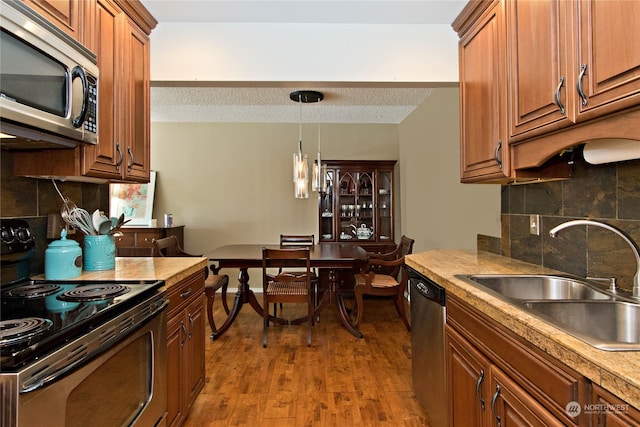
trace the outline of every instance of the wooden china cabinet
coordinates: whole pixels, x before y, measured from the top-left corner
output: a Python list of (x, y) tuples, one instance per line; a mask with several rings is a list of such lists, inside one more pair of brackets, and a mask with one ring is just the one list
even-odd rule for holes
[(381, 251), (394, 245), (394, 168), (396, 161), (327, 161), (327, 191), (319, 195), (319, 241), (323, 243), (351, 243), (359, 245), (370, 251)]

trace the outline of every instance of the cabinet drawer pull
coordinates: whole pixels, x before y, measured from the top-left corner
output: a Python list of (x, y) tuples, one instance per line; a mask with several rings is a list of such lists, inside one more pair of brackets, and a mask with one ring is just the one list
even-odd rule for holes
[(121, 149), (120, 148), (120, 144), (116, 144), (116, 151), (118, 155), (118, 159), (115, 166), (116, 166), (116, 170), (119, 171), (124, 159), (124, 157)]
[(152, 238), (146, 238), (144, 239), (145, 243), (153, 243), (154, 239)]
[(501, 150), (502, 146), (502, 142), (503, 141), (499, 140), (494, 152), (494, 158), (498, 165), (500, 170), (502, 170), (502, 161), (500, 155)]
[(565, 108), (561, 101), (560, 96), (561, 89), (564, 83), (564, 76), (562, 76), (556, 89), (554, 97), (555, 98), (555, 102), (559, 109), (562, 115), (565, 115)]
[(481, 406), (482, 411), (486, 410), (485, 409), (485, 401), (482, 397), (480, 393), (481, 384), (482, 384), (484, 377), (484, 370), (481, 370), (476, 385), (476, 394)]
[(128, 153), (130, 158), (130, 162), (128, 166), (127, 167), (127, 172), (131, 172), (131, 170), (135, 160), (134, 157), (134, 156), (130, 146), (127, 149), (127, 153)]
[(495, 405), (496, 401), (500, 394), (501, 389), (499, 385), (500, 384), (496, 385), (496, 391), (494, 394), (492, 398), (491, 406), (492, 412), (496, 421), (497, 427), (501, 427), (501, 418), (500, 416), (496, 414)]
[(582, 64), (581, 70), (578, 77), (577, 88), (578, 93), (582, 100), (582, 106), (586, 106), (588, 102), (587, 98), (583, 90), (582, 81), (583, 78), (586, 72), (587, 66), (586, 64)]
[(195, 327), (195, 323), (193, 318), (190, 313), (189, 316), (190, 330), (188, 336), (190, 340), (192, 337), (192, 333)]
[(184, 299), (190, 297), (192, 293), (192, 289), (190, 288), (184, 292), (180, 294), (180, 297)]
[(187, 330), (185, 325), (183, 321), (181, 321), (181, 327), (183, 332), (183, 336), (181, 338), (181, 346), (184, 346), (185, 338), (186, 336), (190, 335)]

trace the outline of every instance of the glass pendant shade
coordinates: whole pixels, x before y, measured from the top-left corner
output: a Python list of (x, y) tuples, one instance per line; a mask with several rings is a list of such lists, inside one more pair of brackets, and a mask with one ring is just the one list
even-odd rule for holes
[(320, 157), (320, 152), (318, 152), (318, 157), (316, 161), (313, 166), (313, 175), (312, 180), (313, 184), (313, 190), (322, 193), (326, 193), (327, 189), (327, 183), (326, 179), (327, 173), (327, 169), (326, 165), (322, 164)]
[(293, 171), (294, 193), (295, 198), (308, 198), (309, 196), (308, 184), (309, 180), (308, 173), (308, 156), (304, 154), (303, 155), (300, 149), (298, 152), (293, 154)]

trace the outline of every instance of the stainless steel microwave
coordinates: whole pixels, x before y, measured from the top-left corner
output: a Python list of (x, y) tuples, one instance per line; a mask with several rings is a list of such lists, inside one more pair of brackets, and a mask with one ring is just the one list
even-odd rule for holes
[(2, 139), (2, 148), (36, 148), (53, 144), (65, 146), (73, 146), (84, 143), (96, 144), (98, 139), (98, 78), (99, 74), (96, 55), (21, 2), (12, 0), (0, 0), (0, 132), (6, 136), (15, 138)]

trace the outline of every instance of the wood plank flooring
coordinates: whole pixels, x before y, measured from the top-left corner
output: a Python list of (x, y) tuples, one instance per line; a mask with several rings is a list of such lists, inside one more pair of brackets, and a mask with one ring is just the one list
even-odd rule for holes
[[(268, 331), (268, 347), (262, 348), (262, 319), (247, 304), (243, 307), (233, 326), (215, 342), (208, 338), (210, 330), (206, 329), (206, 382), (203, 390), (195, 402), (184, 425), (188, 427), (219, 426), (282, 426), (289, 427), (312, 426), (429, 426), (427, 415), (417, 401), (412, 390), (410, 333), (406, 330), (391, 301), (384, 299), (367, 300), (361, 328), (365, 338), (357, 339), (341, 326), (335, 306), (328, 307), (322, 314), (321, 321), (312, 328), (312, 347), (306, 346), (306, 325), (286, 326), (271, 326)], [(305, 308), (301, 305), (289, 304), (284, 307), (283, 317), (294, 318), (304, 314)], [(225, 316), (218, 296), (214, 307), (216, 320), (221, 324)]]

